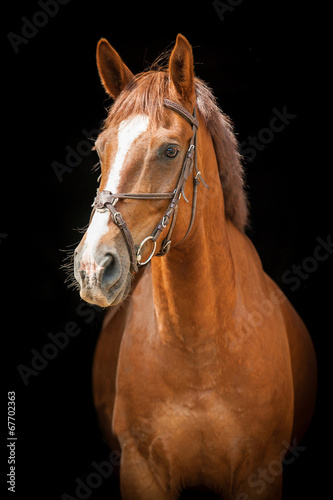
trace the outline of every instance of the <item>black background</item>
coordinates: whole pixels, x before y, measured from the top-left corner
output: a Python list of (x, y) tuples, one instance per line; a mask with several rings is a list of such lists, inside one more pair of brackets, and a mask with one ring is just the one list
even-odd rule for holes
[[(282, 275), (313, 255), (319, 237), (326, 241), (331, 231), (330, 158), (323, 153), (330, 145), (330, 139), (324, 139), (324, 130), (328, 124), (327, 99), (324, 90), (328, 69), (322, 23), (329, 14), (303, 2), (257, 1), (244, 0), (225, 13), (222, 21), (211, 1), (151, 3), (143, 2), (69, 1), (24, 44), (20, 44), (16, 53), (6, 35), (10, 32), (21, 35), (24, 16), (31, 21), (41, 8), (35, 0), (7, 4), (6, 23), (3, 37), (5, 61), (2, 74), (2, 118), (3, 128), (0, 242), (2, 297), (2, 335), (5, 340), (2, 362), (6, 382), (1, 400), (2, 448), (6, 450), (7, 391), (16, 391), (16, 498), (59, 499), (64, 492), (75, 497), (76, 477), (84, 481), (94, 469), (92, 463), (109, 459), (109, 451), (99, 430), (92, 401), (91, 364), (103, 313), (87, 308), (82, 313), (78, 293), (64, 285), (65, 273), (60, 268), (64, 255), (60, 250), (79, 241), (81, 235), (72, 230), (87, 223), (99, 175), (91, 170), (97, 159), (94, 152), (82, 155), (78, 165), (59, 182), (51, 165), (55, 161), (65, 164), (68, 145), (75, 150), (85, 137), (82, 131), (97, 129), (110, 102), (100, 84), (95, 62), (95, 46), (100, 37), (107, 37), (134, 73), (146, 69), (163, 50), (170, 47), (179, 32), (185, 35), (193, 46), (196, 74), (211, 85), (223, 110), (232, 117), (240, 144), (269, 125), (274, 108), (298, 115), (246, 164), (247, 188), (251, 205), (251, 228), (248, 233), (258, 250), (266, 270), (278, 283), (299, 312), (310, 330), (318, 356), (320, 385), (316, 415), (299, 456), (285, 471), (284, 499), (305, 497), (324, 498), (328, 492), (330, 449), (328, 445), (328, 380), (330, 376), (331, 314), (332, 301), (331, 284), (332, 256), (322, 263), (293, 291)], [(47, 334), (63, 331), (68, 322), (75, 322), (81, 332), (43, 368), (29, 377), (26, 386), (16, 368), (20, 365), (31, 367), (32, 348), (40, 352), (50, 341)], [(93, 499), (117, 498), (116, 471), (88, 496)], [(6, 491), (6, 479), (3, 474), (1, 488)]]

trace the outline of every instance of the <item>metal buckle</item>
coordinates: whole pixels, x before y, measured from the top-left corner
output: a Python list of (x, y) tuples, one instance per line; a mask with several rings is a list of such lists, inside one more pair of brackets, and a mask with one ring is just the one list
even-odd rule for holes
[[(151, 260), (155, 253), (156, 247), (156, 242), (153, 237), (154, 236), (147, 236), (141, 243), (137, 251), (137, 262), (138, 266), (142, 266), (146, 264)], [(145, 260), (147, 261), (141, 262), (142, 255), (141, 257), (141, 250), (144, 245), (148, 240), (152, 240), (153, 242), (153, 249), (151, 253), (147, 259)]]
[(192, 158), (195, 147), (195, 145), (193, 144), (191, 144), (188, 149), (187, 153), (187, 157)]
[(116, 225), (119, 226), (121, 223), (122, 225), (123, 220), (122, 215), (120, 212), (115, 212), (113, 215), (113, 219)]
[(160, 251), (161, 256), (163, 256), (167, 254), (169, 252), (171, 243), (171, 239), (170, 239), (165, 243), (164, 243)]
[(164, 215), (162, 219), (161, 224), (163, 228), (166, 228), (169, 223), (170, 217), (166, 215)]
[(204, 186), (208, 189), (209, 189), (209, 187), (204, 180), (201, 175), (201, 171), (198, 171), (196, 167), (196, 172), (197, 172), (195, 176), (194, 180), (199, 182), (201, 181)]

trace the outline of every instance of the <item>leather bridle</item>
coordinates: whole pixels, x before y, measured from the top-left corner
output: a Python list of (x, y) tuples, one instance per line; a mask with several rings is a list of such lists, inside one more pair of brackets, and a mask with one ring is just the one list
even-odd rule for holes
[[(196, 135), (199, 124), (196, 118), (196, 111), (194, 107), (193, 116), (179, 104), (164, 98), (164, 106), (176, 112), (184, 118), (191, 124), (193, 132), (183, 164), (177, 186), (173, 192), (165, 193), (112, 193), (106, 190), (101, 191), (98, 189), (93, 205), (93, 211), (90, 218), (96, 211), (101, 212), (110, 211), (111, 219), (122, 232), (125, 238), (128, 247), (131, 263), (131, 267), (134, 272), (138, 272), (138, 267), (146, 264), (151, 260), (155, 253), (157, 240), (164, 229), (170, 224), (167, 235), (163, 241), (160, 250), (156, 255), (163, 256), (170, 250), (172, 234), (176, 223), (179, 202), (182, 194), (186, 202), (188, 202), (184, 192), (186, 182), (193, 170), (193, 163), (195, 168), (195, 173), (193, 177), (193, 189), (192, 210), (190, 222), (185, 235), (174, 247), (184, 241), (190, 232), (193, 225), (196, 211), (197, 189), (201, 180), (206, 188), (208, 188), (197, 168), (196, 153)], [(122, 199), (153, 200), (172, 199), (166, 211), (154, 229), (151, 235), (147, 237), (141, 242), (139, 246), (135, 245), (130, 231), (120, 212), (115, 207), (117, 202)], [(143, 263), (141, 252), (144, 245), (150, 239), (153, 244), (153, 248), (148, 258)]]

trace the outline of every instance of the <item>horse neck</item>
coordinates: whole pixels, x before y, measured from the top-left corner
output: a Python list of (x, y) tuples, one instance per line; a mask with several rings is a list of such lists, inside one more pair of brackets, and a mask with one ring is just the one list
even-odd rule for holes
[[(219, 338), (224, 325), (231, 316), (235, 301), (234, 270), (228, 235), (228, 224), (225, 218), (223, 196), (214, 148), (209, 134), (203, 126), (203, 130), (198, 135), (197, 145), (198, 153), (198, 167), (210, 189), (206, 190), (203, 185), (199, 185), (196, 220), (188, 238), (178, 247), (171, 249), (167, 256), (153, 260), (152, 267), (154, 304), (159, 336), (163, 342), (176, 343), (191, 350), (206, 345), (209, 341), (214, 343)], [(174, 241), (180, 240), (186, 229), (182, 227), (175, 231)], [(183, 210), (181, 205), (179, 211)]]

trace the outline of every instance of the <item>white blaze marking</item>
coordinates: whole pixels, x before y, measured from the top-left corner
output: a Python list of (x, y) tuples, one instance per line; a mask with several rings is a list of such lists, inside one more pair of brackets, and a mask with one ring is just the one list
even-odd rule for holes
[(149, 119), (147, 115), (141, 114), (133, 117), (120, 123), (118, 130), (118, 149), (115, 158), (114, 163), (111, 168), (105, 189), (114, 193), (116, 193), (121, 179), (121, 171), (124, 160), (133, 143), (143, 132), (147, 130)]
[[(113, 165), (111, 166), (109, 176), (104, 189), (116, 194), (121, 178), (121, 172), (125, 158), (133, 143), (148, 127), (149, 119), (147, 115), (141, 114), (133, 117), (120, 123), (118, 130), (118, 147)], [(94, 215), (87, 231), (85, 240), (86, 248), (82, 256), (82, 260), (88, 261), (92, 261), (92, 255), (101, 237), (108, 233), (108, 223), (110, 215), (109, 211), (102, 213), (96, 211)]]

